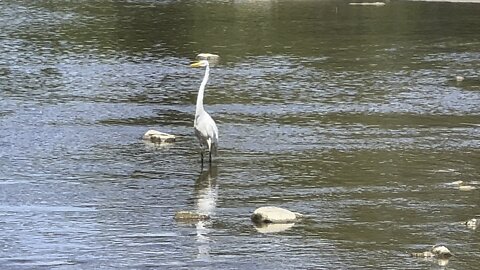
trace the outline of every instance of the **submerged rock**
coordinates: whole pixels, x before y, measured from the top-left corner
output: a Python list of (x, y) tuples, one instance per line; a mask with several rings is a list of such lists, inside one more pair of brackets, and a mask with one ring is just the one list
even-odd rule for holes
[(475, 190), (476, 188), (475, 186), (467, 185), (461, 185), (457, 187), (459, 188), (458, 189), (461, 191), (468, 191)]
[(442, 245), (435, 245), (428, 251), (421, 252), (417, 253), (411, 253), (411, 256), (415, 257), (428, 258), (432, 258), (434, 257), (440, 259), (447, 259), (453, 256), (453, 255), (446, 246)]
[(430, 258), (436, 256), (430, 251), (424, 251), (426, 252), (411, 253), (412, 258), (413, 257), (424, 258)]
[(472, 229), (476, 229), (480, 224), (480, 219), (478, 218), (473, 218), (465, 222), (465, 224), (468, 228)]
[(384, 2), (352, 2), (350, 3), (349, 4), (349, 5), (358, 6), (383, 6), (387, 4)]
[(461, 180), (457, 180), (459, 181), (455, 181), (448, 183), (447, 184), (447, 185), (452, 186), (458, 186), (463, 184), (465, 182)]
[(448, 258), (452, 256), (454, 256), (453, 255), (447, 247), (443, 245), (436, 245), (432, 247), (431, 251), (436, 257), (441, 258)]
[(171, 143), (175, 142), (176, 138), (174, 135), (169, 134), (161, 132), (154, 130), (149, 130), (144, 134), (143, 138), (144, 140), (148, 140), (154, 143)]
[(198, 60), (207, 60), (212, 67), (219, 63), (220, 59), (219, 55), (208, 53), (201, 53), (196, 56), (197, 61)]
[(175, 213), (174, 219), (178, 221), (191, 221), (193, 222), (205, 220), (209, 220), (210, 218), (210, 216), (205, 214), (201, 214), (196, 212), (188, 211), (180, 211)]
[(448, 186), (450, 186), (452, 187), (462, 191), (469, 191), (477, 189), (476, 185), (480, 184), (476, 181), (471, 181), (467, 182), (460, 180), (459, 180), (451, 182), (445, 184)]
[(261, 207), (255, 210), (251, 218), (254, 223), (291, 223), (297, 220), (297, 218), (301, 217), (301, 214), (295, 213), (285, 209), (277, 207), (271, 206)]

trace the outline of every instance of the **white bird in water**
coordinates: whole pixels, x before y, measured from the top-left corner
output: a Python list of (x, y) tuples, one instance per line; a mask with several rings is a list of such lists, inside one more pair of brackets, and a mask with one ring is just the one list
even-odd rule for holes
[(209, 162), (211, 165), (212, 157), (212, 153), (216, 153), (218, 145), (218, 130), (214, 120), (212, 118), (204, 109), (203, 102), (205, 87), (207, 83), (209, 76), (209, 62), (206, 60), (201, 60), (197, 62), (192, 64), (191, 63), (191, 67), (205, 67), (205, 74), (202, 82), (200, 86), (197, 98), (196, 105), (196, 110), (194, 124), (195, 135), (196, 135), (200, 143), (201, 149), (201, 161), (203, 165), (205, 151), (208, 151), (209, 157)]

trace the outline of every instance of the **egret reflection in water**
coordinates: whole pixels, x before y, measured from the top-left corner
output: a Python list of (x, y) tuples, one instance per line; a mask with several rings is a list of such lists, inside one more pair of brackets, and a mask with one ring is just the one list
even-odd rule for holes
[[(216, 183), (217, 173), (217, 166), (209, 166), (209, 170), (202, 170), (198, 178), (195, 183), (195, 203), (196, 211), (200, 214), (207, 215), (211, 217), (215, 215), (216, 204), (218, 196), (218, 188)], [(199, 220), (196, 224), (196, 239), (198, 246), (198, 252), (197, 259), (205, 260), (210, 257), (210, 240), (208, 234), (211, 232), (212, 220)]]

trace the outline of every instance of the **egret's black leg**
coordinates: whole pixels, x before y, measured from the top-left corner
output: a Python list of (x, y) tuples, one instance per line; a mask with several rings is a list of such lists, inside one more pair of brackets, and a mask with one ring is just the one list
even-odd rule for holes
[(212, 159), (212, 153), (210, 150), (209, 155), (209, 162), (211, 165)]

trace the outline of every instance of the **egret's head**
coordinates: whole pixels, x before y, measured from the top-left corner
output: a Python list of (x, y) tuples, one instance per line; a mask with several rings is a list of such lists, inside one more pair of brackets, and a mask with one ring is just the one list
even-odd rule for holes
[(207, 60), (201, 60), (199, 61), (194, 63), (189, 66), (193, 67), (204, 67), (209, 65), (209, 64)]

